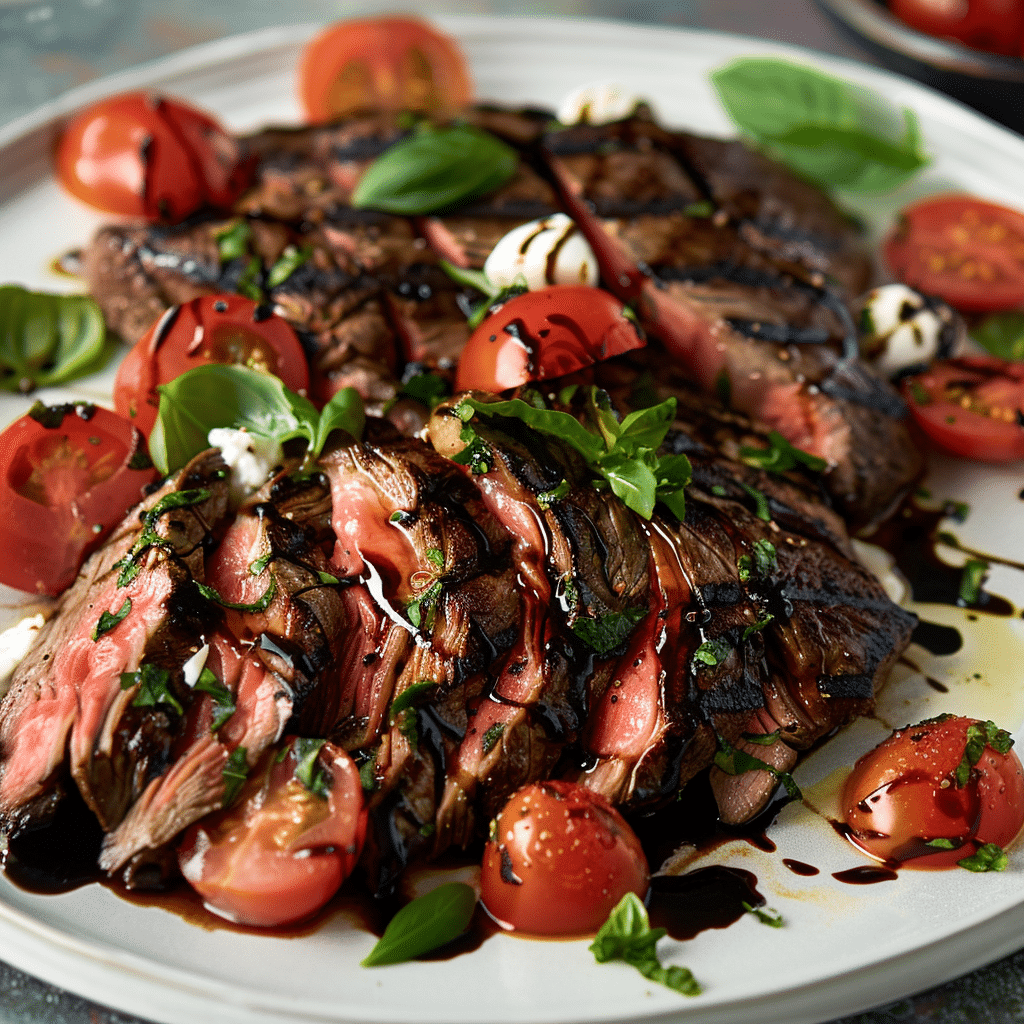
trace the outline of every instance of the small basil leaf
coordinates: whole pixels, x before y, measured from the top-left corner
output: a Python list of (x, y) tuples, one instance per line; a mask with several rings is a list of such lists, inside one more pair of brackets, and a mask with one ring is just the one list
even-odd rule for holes
[(755, 906), (743, 901), (741, 905), (748, 913), (755, 915), (761, 923), (774, 928), (780, 928), (784, 926), (784, 922), (781, 913), (774, 909)]
[(991, 354), (1010, 361), (1024, 361), (1024, 312), (1005, 312), (991, 315), (979, 325), (971, 330), (971, 336)]
[(1008, 864), (1008, 857), (1004, 850), (996, 844), (988, 843), (981, 846), (974, 855), (962, 859), (957, 862), (959, 866), (973, 872), (981, 873), (986, 872), (996, 872), (1004, 870)]
[(237, 708), (233, 696), (228, 688), (218, 681), (213, 672), (208, 668), (204, 668), (194, 686), (194, 690), (207, 693), (212, 697), (214, 706), (211, 724), (211, 731), (215, 732), (229, 720)]
[(320, 413), (311, 454), (316, 455), (322, 452), (333, 430), (341, 430), (357, 440), (362, 437), (365, 424), (365, 413), (363, 403), (359, 394), (354, 388), (346, 387), (337, 392), (324, 407)]
[(96, 641), (103, 635), (111, 630), (128, 616), (132, 607), (132, 602), (130, 598), (126, 598), (119, 610), (115, 612), (105, 611), (101, 614), (91, 634), (91, 640)]
[(618, 647), (626, 640), (640, 620), (648, 613), (646, 608), (628, 608), (621, 612), (614, 612), (599, 618), (580, 617), (575, 620), (572, 627), (574, 633), (593, 650), (599, 654), (605, 654)]
[(305, 246), (301, 248), (288, 244), (277, 261), (270, 268), (267, 273), (266, 285), (268, 289), (276, 287), (282, 284), (302, 265), (309, 260), (312, 254), (312, 249)]
[(0, 389), (12, 391), (29, 391), (36, 387), (56, 385), (97, 370), (99, 362), (111, 349), (107, 346), (104, 318), (97, 304), (90, 297), (33, 292), (16, 285), (0, 286)]
[(627, 451), (633, 452), (640, 448), (657, 449), (662, 443), (675, 417), (676, 401), (673, 397), (659, 404), (635, 411), (629, 414), (621, 421), (618, 445)]
[(598, 471), (609, 483), (614, 494), (627, 505), (646, 519), (650, 519), (654, 508), (657, 483), (653, 470), (642, 461), (616, 449), (601, 459), (597, 466)]
[(421, 215), (445, 208), (495, 190), (513, 175), (518, 163), (516, 152), (494, 136), (468, 125), (457, 125), (442, 129), (425, 128), (390, 147), (366, 169), (351, 198), (351, 205), (356, 208), (371, 208), (402, 215)]
[(437, 688), (438, 683), (431, 679), (423, 679), (411, 685), (400, 694), (394, 698), (391, 704), (389, 716), (389, 724), (394, 727), (399, 714), (410, 708), (422, 697)]
[(239, 746), (229, 756), (222, 770), (222, 775), (225, 785), (225, 789), (222, 801), (222, 807), (228, 807), (235, 799), (248, 777), (249, 770), (247, 760), (247, 751), (245, 747)]
[(328, 799), (330, 791), (330, 782), (327, 774), (318, 763), (319, 754), (326, 741), (322, 739), (298, 737), (294, 740), (293, 747), (296, 763), (294, 775), (306, 790), (323, 799)]
[(474, 889), (465, 883), (451, 882), (438, 887), (401, 908), (388, 924), (382, 937), (362, 962), (362, 966), (376, 966), (403, 962), (431, 951), (459, 937), (469, 925), (476, 907), (477, 898)]
[(122, 673), (120, 677), (120, 686), (123, 691), (138, 685), (138, 690), (132, 702), (133, 707), (154, 707), (158, 705), (165, 705), (174, 709), (179, 715), (183, 713), (183, 707), (170, 690), (170, 674), (168, 670), (146, 662), (135, 673)]

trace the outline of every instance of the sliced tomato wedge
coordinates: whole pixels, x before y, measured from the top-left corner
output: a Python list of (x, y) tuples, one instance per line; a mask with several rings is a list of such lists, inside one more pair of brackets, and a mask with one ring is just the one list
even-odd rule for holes
[(419, 111), (433, 113), (451, 113), (471, 102), (473, 87), (466, 63), (456, 42), (420, 20), (400, 16), (342, 22), (329, 27), (309, 42), (301, 55), (297, 71), (300, 99), (310, 122), (322, 122), (359, 111)]
[(1004, 462), (1024, 459), (1024, 363), (1009, 362), (990, 356), (970, 356), (936, 362), (927, 371), (904, 379), (901, 386), (917, 425), (938, 446), (954, 454), (983, 461)]
[(966, 311), (991, 311), (1011, 308), (1024, 302), (1024, 213), (967, 196), (951, 195), (927, 199), (903, 210), (894, 229), (884, 242), (883, 251), (891, 270), (903, 282), (923, 292), (939, 296), (958, 309)]
[(293, 737), (266, 754), (252, 772), (235, 805), (202, 819), (187, 830), (179, 850), (179, 865), (184, 876), (213, 912), (241, 924), (271, 927), (303, 919), (319, 910), (334, 894), (357, 862), (365, 836), (367, 817), (358, 770), (346, 751), (325, 741), (312, 760), (302, 748), (303, 741)]
[(4, 510), (0, 520), (0, 582), (16, 589), (54, 596), (70, 585), (86, 556), (103, 542), (129, 509), (142, 498), (142, 489), (156, 478), (140, 432), (128, 421), (111, 411), (85, 403), (49, 407), (38, 402), (29, 413), (13, 422), (0, 435), (0, 488)]
[(549, 287), (515, 296), (486, 318), (472, 333), (459, 359), (455, 381), (456, 390), (476, 389), (495, 393), (530, 382), (560, 377), (600, 361), (643, 346), (646, 342), (643, 333), (618, 299), (601, 289), (585, 286), (566, 285)]
[(300, 342), (291, 326), (267, 307), (237, 295), (226, 294), (200, 297), (167, 311), (130, 350), (119, 367), (113, 390), (115, 410), (127, 417), (148, 436), (155, 421), (159, 405), (158, 385), (167, 383), (193, 367), (210, 363), (232, 363), (249, 366), (278, 376), (290, 390), (305, 396), (309, 387), (308, 364)]
[(105, 212), (157, 221), (177, 221), (204, 207), (228, 208), (249, 183), (250, 165), (241, 159), (238, 144), (211, 115), (174, 99), (137, 91), (102, 100), (73, 117), (62, 132), (56, 153), (57, 175), (63, 186), (79, 199)]

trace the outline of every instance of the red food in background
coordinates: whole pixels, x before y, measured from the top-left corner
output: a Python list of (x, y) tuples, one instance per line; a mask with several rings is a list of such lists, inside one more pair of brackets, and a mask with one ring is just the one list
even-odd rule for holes
[(1024, 34), (1024, 2), (1020, 0), (889, 0), (889, 7), (897, 17), (913, 28), (930, 35), (952, 38), (972, 48), (1008, 55), (1019, 55)]

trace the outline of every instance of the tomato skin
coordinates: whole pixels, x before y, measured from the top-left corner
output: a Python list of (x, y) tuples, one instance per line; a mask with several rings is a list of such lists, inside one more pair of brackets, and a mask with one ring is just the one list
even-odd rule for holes
[[(965, 753), (968, 727), (979, 722), (974, 719), (953, 716), (902, 728), (858, 760), (845, 785), (843, 795), (844, 816), (853, 843), (869, 855), (885, 862), (928, 868), (952, 867), (982, 844), (991, 843), (1004, 847), (1013, 840), (1024, 824), (1024, 768), (1013, 750), (1003, 755), (987, 744), (964, 786), (958, 787), (953, 776)], [(939, 838), (949, 839), (957, 845), (951, 850), (928, 847), (926, 842)]]
[(250, 165), (242, 161), (237, 143), (211, 116), (177, 100), (136, 91), (102, 100), (71, 118), (61, 134), (56, 153), (57, 175), (63, 186), (83, 202), (108, 213), (154, 221), (176, 222), (204, 207), (228, 208), (249, 184)]
[(557, 285), (514, 296), (486, 318), (472, 333), (459, 359), (455, 380), (455, 390), (482, 390), (496, 393), (528, 383), (563, 376), (599, 361), (643, 346), (646, 342), (636, 323), (626, 315), (624, 304), (604, 290), (580, 285)]
[(958, 309), (969, 312), (1005, 310), (1024, 302), (1024, 213), (967, 196), (947, 195), (926, 199), (901, 211), (897, 225), (883, 243), (884, 257), (898, 280), (925, 293), (936, 295)]
[(298, 62), (297, 77), (300, 100), (310, 122), (321, 123), (355, 112), (371, 110), (451, 113), (469, 104), (473, 94), (472, 81), (457, 42), (423, 22), (413, 18), (387, 17), (348, 21), (329, 26), (307, 44)]
[[(144, 439), (131, 423), (110, 410), (81, 403), (74, 406), (44, 408), (41, 415), (52, 417), (55, 425), (47, 426), (31, 414), (20, 417), (0, 434), (0, 474), (4, 511), (0, 521), (0, 582), (16, 589), (54, 596), (71, 584), (85, 557), (101, 544), (133, 505), (141, 499), (143, 488), (158, 476), (146, 457)], [(133, 462), (144, 468), (130, 468)]]
[(623, 896), (631, 890), (644, 899), (649, 887), (649, 868), (639, 840), (618, 812), (603, 797), (573, 782), (551, 781), (527, 785), (513, 795), (492, 824), (492, 838), (485, 847), (481, 879), (481, 900), (490, 915), (504, 928), (539, 935), (580, 936), (594, 934)]
[(187, 370), (208, 363), (238, 363), (278, 375), (290, 390), (305, 396), (309, 388), (308, 364), (298, 337), (287, 321), (247, 298), (226, 294), (200, 297), (167, 311), (128, 352), (118, 369), (113, 392), (114, 409), (128, 418), (148, 436), (155, 421), (159, 405), (158, 385), (171, 381)]
[(992, 356), (967, 356), (936, 362), (924, 372), (904, 379), (900, 386), (917, 425), (936, 446), (959, 456), (990, 462), (1008, 462), (1024, 458), (1024, 426), (1021, 421), (1021, 411), (1024, 407), (1024, 363), (1007, 362)]
[(333, 781), (326, 799), (308, 791), (295, 776), (296, 761), (293, 740), (286, 739), (288, 754), (279, 762), (276, 749), (268, 752), (254, 769), (234, 806), (203, 818), (187, 830), (178, 852), (181, 872), (212, 911), (235, 922), (254, 926), (271, 927), (296, 921), (315, 913), (333, 896), (358, 859), (365, 836), (367, 818), (358, 771), (352, 759), (340, 748), (325, 742), (317, 761)]
[(895, 15), (911, 27), (927, 34), (952, 38), (976, 49), (1011, 55), (1019, 55), (1021, 39), (1024, 34), (1024, 7), (1019, 0), (919, 0), (889, 0), (889, 6)]

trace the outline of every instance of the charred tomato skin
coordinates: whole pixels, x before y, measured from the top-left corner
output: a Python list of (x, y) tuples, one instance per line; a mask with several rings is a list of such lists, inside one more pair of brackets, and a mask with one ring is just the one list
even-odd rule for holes
[(970, 312), (996, 311), (1012, 308), (1024, 301), (1024, 212), (963, 195), (945, 195), (925, 199), (902, 210), (894, 228), (884, 241), (883, 252), (890, 269), (900, 281), (927, 294), (936, 295), (959, 310)]
[(954, 359), (937, 361), (923, 372), (902, 379), (901, 388), (916, 425), (935, 445), (955, 455), (988, 462), (1008, 462), (1024, 458), (1024, 363), (1008, 362), (992, 356), (967, 356)]
[(300, 57), (297, 74), (300, 100), (310, 122), (320, 123), (359, 111), (418, 111), (432, 113), (451, 113), (469, 104), (474, 91), (467, 65), (455, 41), (422, 21), (406, 17), (385, 17), (372, 19), (347, 21), (329, 26), (307, 44)]
[[(965, 755), (969, 727), (985, 724), (967, 717), (948, 716), (898, 730), (858, 760), (844, 787), (842, 802), (851, 842), (870, 856), (884, 862), (924, 868), (948, 868), (975, 852), (977, 847), (991, 842), (1003, 848), (1015, 838), (1024, 823), (1024, 768), (1015, 752), (1001, 753), (987, 744), (962, 785), (957, 784), (956, 773)], [(955, 848), (943, 849), (926, 845), (935, 840), (950, 840)]]
[(158, 386), (171, 381), (189, 369), (209, 363), (236, 363), (274, 374), (292, 391), (305, 395), (309, 387), (309, 369), (302, 346), (292, 326), (265, 306), (238, 295), (225, 294), (199, 297), (167, 311), (128, 352), (118, 370), (113, 391), (114, 409), (128, 418), (148, 436), (156, 419), (159, 403)]
[(226, 210), (249, 184), (251, 166), (241, 158), (238, 144), (212, 116), (178, 100), (144, 92), (131, 92), (104, 99), (73, 116), (62, 131), (56, 151), (57, 176), (63, 186), (80, 200), (106, 213), (158, 222), (176, 222), (205, 207)]
[(580, 936), (595, 934), (627, 891), (644, 898), (649, 888), (649, 869), (640, 841), (621, 815), (600, 795), (569, 781), (550, 781), (527, 785), (511, 797), (492, 824), (492, 836), (484, 851), (481, 879), (481, 901), (488, 912), (503, 928), (536, 935)]
[(557, 378), (645, 345), (643, 334), (627, 313), (624, 304), (604, 290), (582, 285), (557, 285), (514, 296), (492, 313), (473, 331), (459, 359), (455, 382), (455, 390), (480, 390), (496, 393), (534, 381)]
[(85, 557), (101, 544), (134, 504), (141, 500), (143, 488), (158, 476), (148, 459), (142, 434), (127, 420), (109, 410), (86, 404), (46, 407), (38, 403), (31, 412), (14, 421), (0, 435), (0, 475), (5, 513), (0, 518), (0, 582), (15, 589), (54, 596), (72, 583)]
[(327, 775), (327, 795), (311, 792), (296, 776), (295, 739), (286, 739), (283, 746), (269, 751), (254, 768), (237, 801), (228, 808), (208, 816), (187, 829), (177, 854), (182, 874), (213, 912), (237, 923), (271, 928), (310, 917), (330, 899), (355, 865), (361, 851), (368, 821), (357, 767), (345, 751), (327, 742), (321, 749), (317, 764)]

